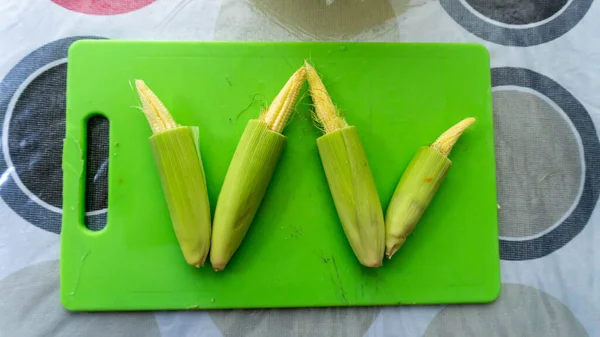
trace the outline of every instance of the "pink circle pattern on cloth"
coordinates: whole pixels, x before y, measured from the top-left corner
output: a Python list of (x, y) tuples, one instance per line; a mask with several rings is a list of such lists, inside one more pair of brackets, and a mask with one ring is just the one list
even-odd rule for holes
[(80, 13), (96, 15), (114, 15), (132, 12), (144, 7), (154, 2), (156, 0), (51, 0), (56, 4), (72, 11)]

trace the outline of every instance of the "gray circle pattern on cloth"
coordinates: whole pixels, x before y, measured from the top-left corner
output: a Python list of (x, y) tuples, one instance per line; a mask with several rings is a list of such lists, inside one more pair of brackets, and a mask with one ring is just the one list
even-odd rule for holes
[(565, 215), (576, 200), (582, 178), (582, 161), (578, 144), (572, 129), (560, 112), (535, 94), (513, 90), (503, 90), (493, 92), (496, 155), (497, 169), (500, 235), (517, 238), (535, 235), (547, 230)]
[(152, 313), (148, 312), (128, 313), (71, 313), (63, 308), (59, 300), (59, 261), (50, 261), (29, 266), (10, 275), (0, 281), (0, 336), (5, 337), (31, 337), (46, 336), (79, 337), (83, 336), (90, 337), (115, 337), (119, 336), (128, 337), (160, 337), (158, 325)]
[[(229, 0), (223, 0), (215, 28), (215, 40), (226, 40), (307, 41), (395, 41), (400, 38), (397, 16), (407, 11), (411, 7), (410, 0), (379, 0), (367, 1), (345, 0), (251, 0), (247, 1)], [(234, 25), (238, 28), (234, 31), (228, 28)]]
[(484, 16), (493, 20), (507, 24), (520, 25), (535, 23), (549, 18), (557, 13), (567, 4), (568, 0), (546, 0), (542, 1), (538, 0), (465, 0), (471, 7)]
[(222, 332), (224, 337), (241, 336), (253, 337), (274, 336), (287, 336), (342, 337), (363, 336), (372, 324), (381, 309), (374, 307), (350, 307), (348, 308), (318, 308), (304, 309), (252, 310), (211, 311), (210, 315), (214, 323)]
[[(388, 0), (375, 0), (367, 2), (338, 0), (329, 2), (322, 0), (251, 0), (255, 7), (300, 37), (305, 34), (316, 39), (347, 39), (370, 30), (374, 31), (397, 28), (395, 12)], [(388, 21), (392, 25), (385, 25)]]
[(424, 337), (503, 337), (507, 336), (516, 337), (540, 336), (549, 337), (588, 337), (588, 333), (579, 321), (567, 307), (557, 299), (550, 295), (537, 289), (528, 286), (515, 284), (503, 284), (501, 295), (497, 301), (491, 304), (479, 305), (462, 305), (450, 306), (443, 308), (432, 321), (424, 333)]
[[(66, 59), (69, 46), (75, 41), (83, 39), (98, 39), (99, 37), (78, 36), (53, 41), (31, 52), (13, 67), (0, 83), (0, 121), (9, 125), (7, 149), (3, 148), (3, 155), (9, 157), (14, 167), (10, 167), (6, 160), (0, 160), (0, 172), (3, 176), (3, 182), (0, 186), (0, 195), (7, 205), (28, 222), (42, 229), (55, 233), (60, 233), (61, 224), (62, 184), (62, 142), (65, 132), (65, 115), (66, 65), (60, 61)], [(86, 192), (86, 211), (98, 211), (105, 208), (107, 190), (106, 174), (100, 173), (97, 180)], [(86, 217), (87, 226), (91, 229), (99, 229), (106, 224), (106, 212), (96, 212)], [(29, 82), (30, 77), (41, 69), (45, 69)], [(13, 175), (17, 176), (24, 187), (19, 186)], [(8, 111), (12, 111), (10, 120), (6, 121)], [(14, 108), (10, 110), (13, 98), (15, 101)], [(26, 87), (16, 96), (24, 83)], [(42, 202), (33, 200), (31, 194)], [(97, 153), (109, 153), (100, 149)], [(95, 167), (93, 161), (88, 168)], [(102, 140), (94, 143), (102, 144)]]
[[(581, 195), (574, 207), (559, 224), (542, 235), (521, 240), (509, 240), (501, 237), (500, 244), (500, 258), (506, 260), (525, 260), (543, 257), (561, 248), (568, 243), (584, 229), (590, 218), (600, 196), (600, 142), (593, 121), (584, 106), (568, 91), (552, 79), (528, 69), (504, 67), (492, 69), (492, 86), (496, 88), (507, 87), (519, 87), (525, 90), (531, 90), (547, 98), (562, 110), (572, 124), (581, 141), (583, 149), (583, 162), (585, 166)], [(539, 180), (543, 182), (550, 177), (549, 173), (548, 175)], [(556, 147), (556, 139), (548, 145)], [(529, 114), (529, 111), (522, 111), (523, 114)]]
[(25, 186), (35, 195), (46, 202), (58, 208), (62, 208), (62, 182), (61, 159), (62, 144), (65, 134), (65, 124), (64, 113), (66, 109), (65, 95), (67, 66), (65, 62), (46, 70), (30, 82), (18, 98), (9, 125), (9, 151), (16, 173)]
[[(483, 39), (491, 42), (509, 46), (520, 46), (524, 47), (542, 44), (557, 39), (565, 34), (578, 24), (588, 11), (592, 4), (593, 0), (573, 0), (560, 12), (563, 7), (559, 5), (565, 0), (554, 0), (544, 1), (543, 7), (548, 7), (547, 12), (540, 13), (537, 9), (542, 3), (538, 1), (525, 0), (495, 0), (491, 1), (483, 0), (466, 0), (480, 10), (479, 14), (486, 16), (491, 19), (496, 19), (502, 23), (515, 25), (515, 27), (509, 27), (490, 22), (479, 17), (474, 11), (463, 4), (462, 0), (440, 0), (440, 3), (449, 16), (469, 32)], [(522, 22), (530, 22), (543, 17), (550, 17), (561, 12), (557, 16), (548, 21), (542, 21), (537, 24), (524, 26)], [(523, 11), (521, 7), (532, 7)], [(547, 6), (548, 1), (552, 6)]]

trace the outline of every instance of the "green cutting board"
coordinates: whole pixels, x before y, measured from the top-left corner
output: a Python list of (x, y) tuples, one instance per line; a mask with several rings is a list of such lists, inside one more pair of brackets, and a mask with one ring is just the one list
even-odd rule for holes
[[(74, 43), (69, 52), (66, 135), (63, 160), (64, 180), (63, 221), (61, 239), (61, 302), (70, 310), (119, 310), (391, 305), (488, 302), (498, 298), (500, 286), (496, 191), (489, 55), (483, 46), (468, 44), (318, 43), (234, 43), (85, 41)], [(371, 166), (384, 211), (407, 164), (420, 146), (429, 144), (446, 129), (468, 115), (479, 120), (459, 141), (450, 157), (454, 165), (417, 228), (400, 251), (379, 269), (367, 269), (358, 263), (344, 235), (334, 207), (316, 147), (318, 132), (310, 118), (310, 98), (304, 94), (297, 107), (297, 113), (284, 131), (288, 141), (266, 195), (245, 240), (223, 272), (214, 272), (209, 265), (199, 269), (186, 265), (174, 234), (148, 140), (151, 131), (143, 114), (134, 107), (140, 105), (131, 84), (135, 79), (144, 79), (181, 125), (199, 125), (201, 149), (213, 211), (228, 166), (247, 121), (258, 116), (261, 107), (269, 102), (306, 58), (312, 62), (321, 74), (331, 96), (350, 124), (357, 126)], [(108, 221), (104, 229), (93, 233), (84, 226), (86, 135), (87, 119), (98, 114), (109, 119)]]

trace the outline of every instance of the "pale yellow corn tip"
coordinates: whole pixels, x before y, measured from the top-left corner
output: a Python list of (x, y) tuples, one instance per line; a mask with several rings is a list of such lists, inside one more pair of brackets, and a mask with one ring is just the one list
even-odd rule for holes
[(173, 119), (164, 105), (142, 80), (136, 80), (135, 83), (138, 94), (142, 104), (142, 109), (147, 119), (154, 134), (174, 128), (178, 126)]
[(436, 141), (432, 143), (430, 147), (435, 149), (443, 155), (447, 157), (458, 140), (465, 130), (469, 128), (477, 119), (470, 117), (461, 121), (453, 126), (436, 139)]
[(259, 118), (260, 120), (264, 121), (269, 129), (281, 134), (293, 110), (300, 91), (306, 79), (306, 72), (304, 67), (300, 67), (291, 77), (273, 101), (267, 110), (264, 111)]
[(344, 127), (348, 126), (348, 125), (344, 118), (340, 116), (340, 113), (333, 103), (320, 77), (314, 67), (307, 62), (305, 62), (305, 66), (309, 85), (309, 90), (314, 106), (317, 122), (319, 122), (323, 128), (324, 133), (326, 134)]

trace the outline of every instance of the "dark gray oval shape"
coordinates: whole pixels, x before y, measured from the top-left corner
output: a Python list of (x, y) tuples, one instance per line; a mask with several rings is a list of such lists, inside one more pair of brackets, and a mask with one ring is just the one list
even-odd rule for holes
[[(71, 44), (77, 40), (86, 39), (103, 39), (102, 37), (88, 36), (75, 36), (53, 41), (31, 52), (14, 66), (0, 83), (0, 122), (3, 124), (11, 100), (23, 82), (39, 69), (53, 62), (66, 58)], [(4, 181), (0, 188), (0, 195), (7, 205), (28, 222), (44, 230), (59, 234), (61, 227), (61, 214), (52, 211), (41, 206), (29, 198), (18, 186), (10, 174), (8, 165), (4, 160), (0, 160), (0, 172)], [(106, 221), (106, 213), (93, 215), (91, 221)], [(51, 198), (55, 204), (56, 195)], [(0, 148), (3, 156), (4, 150)], [(62, 157), (62, 149), (60, 158)]]
[[(85, 193), (85, 211), (90, 212), (107, 209), (108, 201), (108, 173), (109, 151), (109, 120), (105, 117), (101, 115), (93, 115), (87, 122), (86, 180)], [(93, 231), (98, 231), (102, 229), (106, 226), (107, 215), (105, 211), (103, 219), (97, 216), (85, 216), (85, 224), (87, 228)]]
[(33, 79), (21, 93), (16, 101), (9, 124), (8, 148), (15, 172), (24, 185), (36, 196), (45, 202), (57, 208), (62, 208), (62, 173), (61, 169), (62, 145), (65, 134), (65, 100), (67, 64), (62, 63), (45, 70)]
[(499, 22), (514, 25), (520, 25), (531, 24), (545, 20), (551, 17), (557, 13), (567, 4), (568, 0), (477, 0), (465, 0), (474, 10), (491, 19)]
[(519, 27), (511, 28), (498, 26), (483, 20), (469, 9), (459, 0), (440, 0), (440, 3), (446, 12), (459, 24), (468, 31), (481, 38), (491, 42), (509, 46), (522, 46), (524, 47), (542, 44), (553, 40), (563, 35), (576, 26), (589, 10), (593, 0), (573, 0), (564, 11), (557, 17), (550, 21), (533, 27), (523, 28)]
[(59, 300), (59, 260), (42, 262), (28, 266), (9, 275), (0, 281), (0, 335), (4, 337), (15, 336), (21, 337), (44, 336), (74, 336), (97, 337), (117, 336), (124, 337), (136, 336), (153, 337), (160, 337), (161, 333), (157, 322), (152, 312), (69, 312), (62, 307)]
[(456, 337), (475, 336), (496, 337), (505, 336), (588, 337), (588, 334), (582, 324), (566, 305), (550, 295), (533, 287), (517, 284), (503, 284), (501, 294), (498, 300), (494, 303), (482, 305), (463, 305), (447, 306), (438, 313), (431, 322), (424, 333), (423, 337)]

